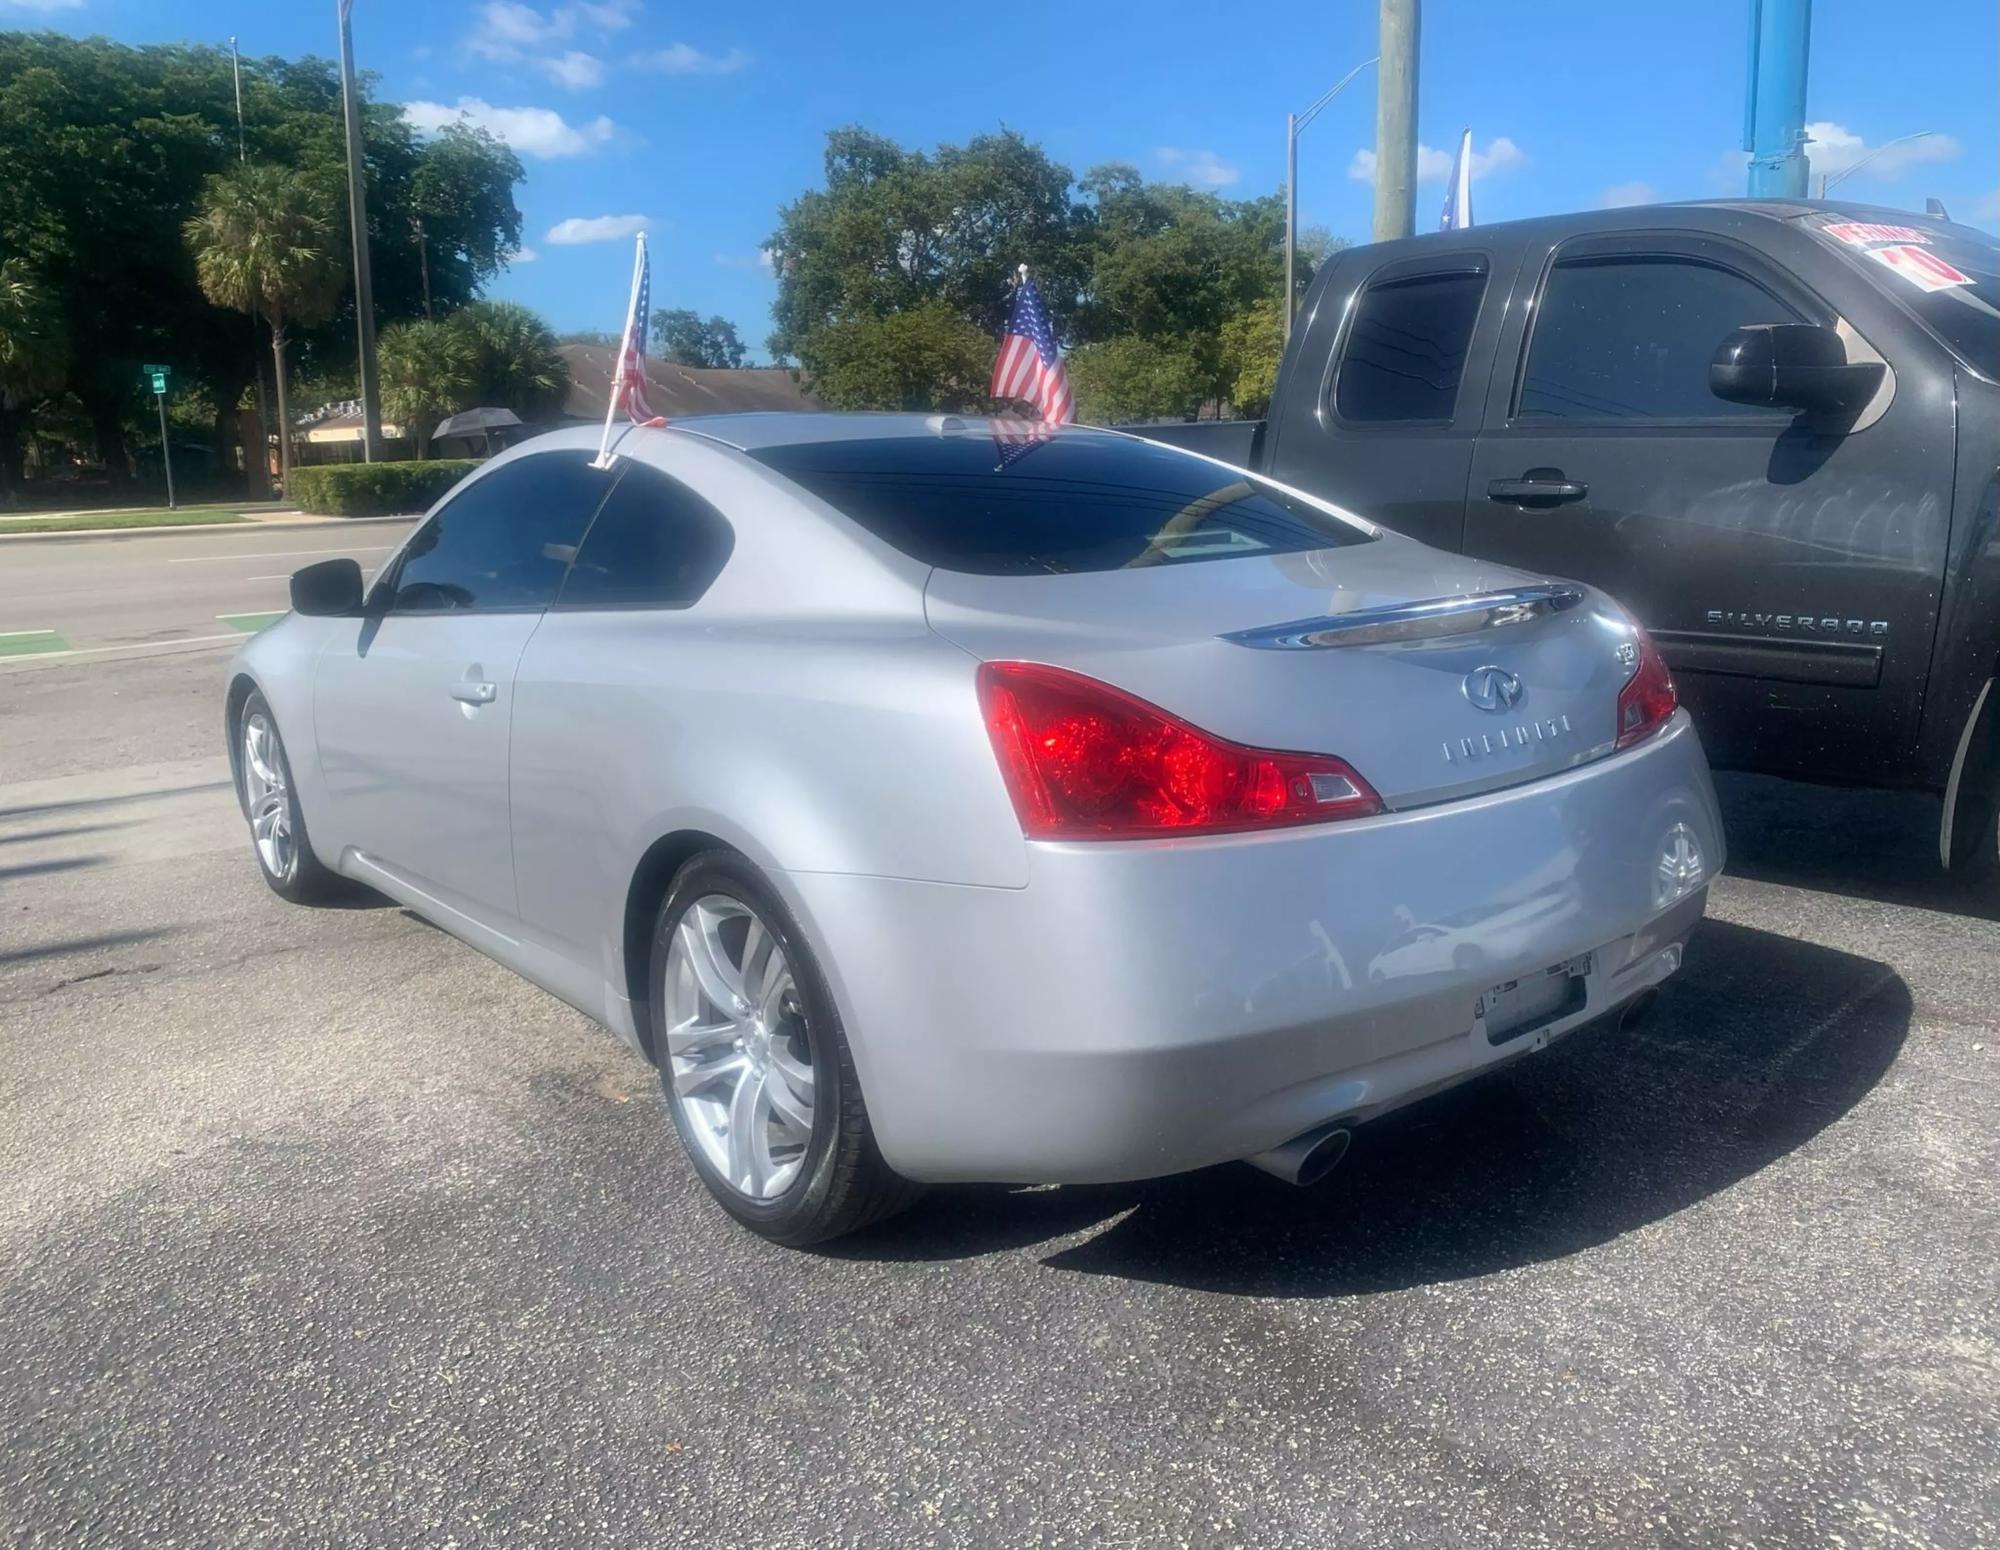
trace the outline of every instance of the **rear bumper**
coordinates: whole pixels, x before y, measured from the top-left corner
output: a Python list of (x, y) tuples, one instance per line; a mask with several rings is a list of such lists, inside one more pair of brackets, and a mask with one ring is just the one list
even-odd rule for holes
[[(1032, 845), (1027, 888), (993, 889), (830, 874), (788, 874), (781, 882), (826, 962), (885, 1158), (903, 1174), (928, 1181), (1094, 1182), (1169, 1174), (1259, 1152), (1329, 1118), (1366, 1119), (1517, 1056), (1609, 1013), (1673, 972), (1723, 858), (1723, 837), (1705, 760), (1685, 712), (1648, 744), (1559, 777), (1436, 808), (1268, 835), (1108, 845)], [(1484, 1016), (1494, 987), (1589, 956), (1562, 1003), (1508, 1038)]]

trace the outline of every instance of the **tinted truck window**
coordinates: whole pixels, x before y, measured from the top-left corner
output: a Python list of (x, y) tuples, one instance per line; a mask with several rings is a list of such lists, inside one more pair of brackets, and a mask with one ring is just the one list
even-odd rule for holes
[(1453, 416), (1466, 356), (1486, 284), (1485, 273), (1457, 272), (1404, 277), (1368, 285), (1360, 297), (1342, 356), (1335, 389), (1335, 408), (1342, 420), (1363, 423), (1449, 421)]
[(971, 422), (959, 433), (771, 446), (751, 454), (907, 555), (942, 569), (988, 575), (1083, 572), (1216, 560), (1249, 554), (1311, 550), (1369, 541), (1370, 532), (1289, 497), (1234, 469), (1138, 439), (1068, 429), (1040, 441), (1006, 441)]
[(1716, 350), (1727, 333), (1748, 324), (1802, 321), (1796, 312), (1753, 281), (1729, 269), (1687, 258), (1638, 256), (1560, 261), (1553, 269), (1538, 310), (1520, 391), (1517, 416), (1583, 419), (1714, 419), (1773, 416), (1769, 408), (1727, 402), (1710, 393), (1707, 373)]

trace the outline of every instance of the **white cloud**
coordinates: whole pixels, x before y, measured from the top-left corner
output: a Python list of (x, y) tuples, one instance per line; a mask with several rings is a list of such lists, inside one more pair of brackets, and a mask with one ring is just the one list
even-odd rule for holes
[[(1471, 176), (1474, 181), (1496, 174), (1515, 170), (1527, 164), (1529, 158), (1510, 137), (1500, 136), (1491, 140), (1483, 152), (1475, 145), (1471, 158)], [(1418, 182), (1439, 182), (1449, 177), (1455, 154), (1419, 144), (1417, 159)], [(1363, 148), (1356, 151), (1349, 165), (1348, 177), (1371, 184), (1375, 181), (1376, 155), (1372, 148)]]
[(2000, 220), (2000, 188), (1996, 190), (1974, 204), (1971, 213), (1972, 219), (1990, 223)]
[(1659, 200), (1659, 192), (1651, 185), (1643, 181), (1633, 181), (1609, 186), (1601, 192), (1598, 199), (1598, 208), (1614, 208), (1655, 203)]
[(594, 0), (577, 0), (571, 9), (579, 16), (606, 31), (617, 31), (629, 27), (641, 8), (639, 0)]
[(1914, 166), (1950, 161), (1961, 153), (1961, 144), (1949, 134), (1932, 134), (1872, 149), (1862, 137), (1831, 121), (1811, 121), (1805, 127), (1808, 142), (1806, 148), (1812, 176), (1837, 175), (1867, 160), (1867, 166), (1857, 175), (1887, 181), (1895, 181)]
[(547, 232), (544, 240), (551, 245), (579, 245), (621, 239), (647, 229), (652, 224), (647, 216), (636, 214), (592, 217), (573, 217), (560, 221)]
[(601, 115), (585, 123), (572, 125), (556, 110), (537, 107), (497, 107), (477, 97), (461, 97), (452, 105), (422, 100), (403, 103), (402, 117), (420, 132), (432, 133), (460, 119), (485, 129), (523, 154), (547, 160), (588, 154), (614, 137), (617, 129), (610, 119)]
[(31, 12), (50, 13), (66, 10), (81, 9), (85, 0), (0, 0), (0, 11), (11, 10), (23, 10)]
[(738, 47), (719, 54), (707, 53), (685, 42), (676, 42), (665, 48), (634, 56), (632, 62), (639, 67), (670, 75), (733, 74), (750, 62), (750, 56)]
[(1208, 188), (1226, 187), (1239, 181), (1241, 174), (1239, 169), (1221, 159), (1214, 151), (1206, 149), (1193, 150), (1163, 145), (1155, 150), (1156, 160), (1164, 167), (1178, 174), (1179, 180), (1193, 186)]
[(515, 265), (535, 262), (539, 257), (538, 251), (530, 247), (520, 246), (506, 256), (504, 262), (510, 266)]
[(467, 40), (467, 46), (482, 57), (505, 61), (518, 60), (525, 52), (568, 38), (574, 32), (574, 15), (565, 9), (546, 14), (516, 0), (487, 0), (477, 7), (474, 31)]
[(746, 270), (755, 269), (768, 273), (775, 272), (774, 256), (770, 248), (762, 247), (752, 254), (715, 253), (712, 258), (715, 264), (725, 268)]
[(547, 57), (538, 61), (538, 67), (546, 71), (557, 84), (572, 89), (588, 88), (600, 84), (603, 78), (603, 63), (594, 55), (572, 49), (560, 55)]

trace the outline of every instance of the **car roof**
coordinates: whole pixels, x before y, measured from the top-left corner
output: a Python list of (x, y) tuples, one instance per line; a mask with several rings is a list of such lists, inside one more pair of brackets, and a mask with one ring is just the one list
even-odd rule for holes
[(1397, 250), (1420, 251), (1436, 244), (1477, 245), (1484, 234), (1526, 236), (1552, 231), (1598, 233), (1681, 224), (1695, 230), (1729, 230), (1732, 219), (1747, 216), (1786, 222), (1819, 213), (1855, 220), (1909, 224), (1915, 222), (1950, 230), (1955, 224), (1924, 213), (1854, 202), (1798, 199), (1710, 198), (1530, 216), (1510, 221), (1477, 224), (1462, 230), (1421, 232), (1393, 241)]
[[(974, 415), (771, 411), (680, 417), (669, 422), (668, 429), (703, 437), (745, 452), (778, 446), (847, 441), (884, 440), (992, 433), (994, 427), (1020, 429), (1026, 421)], [(1063, 425), (1053, 433), (1068, 436), (1108, 437), (1114, 434), (1083, 426)]]

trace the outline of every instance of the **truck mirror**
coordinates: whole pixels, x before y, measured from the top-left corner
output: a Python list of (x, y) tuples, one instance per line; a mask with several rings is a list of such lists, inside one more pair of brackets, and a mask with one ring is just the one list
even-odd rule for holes
[(361, 571), (357, 562), (349, 557), (318, 562), (296, 571), (290, 579), (290, 594), (293, 611), (304, 616), (334, 617), (358, 614), (361, 610), (363, 591)]
[(1709, 380), (1712, 393), (1725, 401), (1817, 413), (1836, 413), (1861, 409), (1875, 393), (1886, 369), (1877, 362), (1849, 363), (1841, 336), (1830, 326), (1769, 322), (1737, 328), (1725, 337), (1711, 361)]

